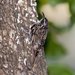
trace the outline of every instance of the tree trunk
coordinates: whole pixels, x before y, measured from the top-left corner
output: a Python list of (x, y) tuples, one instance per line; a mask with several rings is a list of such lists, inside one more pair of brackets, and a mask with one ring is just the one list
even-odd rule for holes
[[(31, 31), (30, 27), (35, 23), (36, 23), (38, 19), (37, 18), (36, 6), (36, 2), (35, 1), (37, 0), (0, 0), (0, 75), (47, 75), (47, 71), (46, 62), (44, 56), (44, 50), (43, 46), (38, 47), (37, 45), (37, 41), (33, 41), (35, 42), (33, 45), (32, 40), (32, 39), (30, 31)], [(36, 37), (35, 40), (37, 40)]]

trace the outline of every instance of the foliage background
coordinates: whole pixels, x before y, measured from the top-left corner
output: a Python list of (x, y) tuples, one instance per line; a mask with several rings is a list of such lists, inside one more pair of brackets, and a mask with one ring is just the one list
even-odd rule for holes
[[(75, 0), (37, 0), (37, 10), (39, 17), (37, 18), (41, 19), (42, 17), (41, 18), (41, 13), (42, 11), (45, 15), (48, 14), (50, 15), (48, 16), (53, 15), (50, 11), (51, 11), (54, 10), (54, 12), (56, 12), (55, 9), (54, 8), (59, 7), (56, 5), (59, 5), (60, 8), (63, 3), (64, 6), (63, 7), (66, 5), (64, 4), (67, 4), (69, 8), (69, 9), (67, 8), (66, 11), (69, 10), (70, 16), (68, 13), (65, 13), (71, 17), (68, 17), (69, 21), (69, 23), (65, 23), (67, 24), (64, 23), (68, 21), (66, 19), (64, 16), (64, 20), (66, 20), (65, 22), (62, 20), (62, 16), (57, 16), (57, 18), (55, 19), (59, 19), (58, 20), (52, 19), (54, 20), (50, 20), (46, 15), (47, 20), (48, 18), (49, 24), (49, 29), (48, 34), (45, 45), (45, 51), (48, 67), (48, 74), (51, 75), (75, 75), (75, 59), (74, 61), (75, 56), (74, 51), (75, 53), (75, 47), (71, 44), (75, 44), (74, 41), (75, 43), (75, 21), (74, 23), (75, 19)], [(59, 13), (64, 13), (65, 10), (64, 10), (64, 12), (62, 7), (61, 9), (58, 14), (59, 15), (61, 14)], [(49, 11), (45, 9), (48, 7), (45, 8), (46, 5), (50, 5), (51, 6), (47, 9), (51, 10)], [(61, 39), (62, 42), (59, 42), (60, 40)], [(61, 22), (61, 23), (59, 22), (60, 20)], [(57, 38), (59, 37), (60, 35), (60, 38)], [(52, 10), (49, 9), (51, 9), (52, 7)], [(65, 9), (67, 7), (64, 8)], [(54, 15), (53, 17), (55, 17)], [(45, 10), (47, 11), (44, 11)], [(64, 38), (66, 39), (63, 39)]]

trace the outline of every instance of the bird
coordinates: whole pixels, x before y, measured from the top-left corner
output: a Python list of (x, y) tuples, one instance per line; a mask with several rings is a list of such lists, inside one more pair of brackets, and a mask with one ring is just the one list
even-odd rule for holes
[(44, 45), (46, 37), (47, 37), (48, 29), (48, 21), (43, 12), (42, 13), (42, 19), (41, 19), (37, 22), (31, 26), (31, 32), (32, 42), (38, 41), (37, 42), (38, 44), (43, 45)]

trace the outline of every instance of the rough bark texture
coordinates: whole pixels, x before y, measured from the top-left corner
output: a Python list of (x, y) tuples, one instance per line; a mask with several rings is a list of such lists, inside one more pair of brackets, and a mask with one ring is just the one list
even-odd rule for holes
[[(47, 69), (45, 60), (44, 55), (44, 48), (41, 46), (37, 46), (37, 41), (34, 41), (34, 43), (32, 43), (32, 38), (31, 40), (32, 36), (31, 38), (30, 28), (33, 24), (37, 22), (36, 4), (35, 0), (0, 0), (0, 75), (47, 75)], [(36, 37), (35, 40), (37, 40)]]

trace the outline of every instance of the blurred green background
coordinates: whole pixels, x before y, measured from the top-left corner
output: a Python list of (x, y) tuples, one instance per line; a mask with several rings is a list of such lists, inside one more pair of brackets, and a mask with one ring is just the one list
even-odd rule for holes
[(49, 27), (48, 31), (48, 35), (45, 43), (45, 50), (46, 58), (48, 66), (48, 75), (75, 75), (75, 0), (37, 0), (37, 10), (39, 17), (37, 18), (41, 19), (42, 18), (41, 15), (42, 11), (44, 13), (49, 22), (48, 27), (49, 25), (48, 29)]

